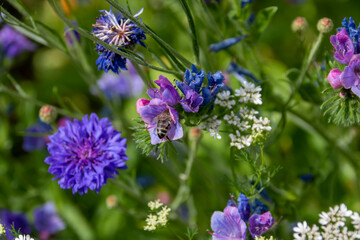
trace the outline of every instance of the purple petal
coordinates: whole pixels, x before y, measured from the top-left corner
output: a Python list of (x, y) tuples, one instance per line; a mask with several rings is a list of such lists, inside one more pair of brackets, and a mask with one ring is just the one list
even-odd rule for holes
[(343, 87), (343, 86), (340, 80), (340, 77), (342, 73), (339, 69), (332, 69), (329, 74), (328, 73), (327, 79), (334, 90), (339, 89)]

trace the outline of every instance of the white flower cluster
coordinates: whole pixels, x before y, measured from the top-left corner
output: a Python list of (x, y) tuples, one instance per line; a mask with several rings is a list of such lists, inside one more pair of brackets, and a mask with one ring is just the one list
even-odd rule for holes
[(257, 118), (256, 115), (259, 112), (251, 108), (250, 110), (248, 107), (240, 107), (239, 115), (235, 115), (232, 111), (230, 115), (224, 115), (224, 120), (226, 120), (228, 124), (233, 125), (237, 127), (236, 134), (229, 134), (231, 141), (231, 146), (235, 146), (239, 149), (249, 146), (255, 141), (259, 141), (271, 130), (270, 121), (268, 118), (262, 118), (264, 117)]
[(223, 91), (219, 93), (216, 96), (215, 104), (219, 105), (223, 107), (231, 109), (235, 106), (236, 102), (233, 98), (235, 97), (233, 96), (232, 96), (230, 91)]
[[(307, 240), (305, 239), (314, 240), (331, 240), (335, 239), (342, 240), (347, 240), (360, 239), (360, 218), (359, 213), (348, 210), (345, 204), (340, 204), (342, 205), (331, 208), (329, 212), (323, 212), (319, 215), (320, 217), (319, 222), (321, 226), (321, 232), (319, 227), (315, 225), (311, 228), (310, 228), (305, 220), (303, 223), (299, 222), (296, 227), (293, 228), (295, 240)], [(347, 226), (346, 227), (346, 222), (349, 217), (352, 221), (351, 222), (353, 230), (349, 230)]]
[(0, 226), (0, 236), (4, 234), (5, 234), (6, 231), (3, 225), (1, 223)]
[(263, 236), (257, 237), (256, 235), (255, 240), (274, 240), (273, 236), (270, 236), (270, 238), (266, 238)]
[(19, 237), (14, 239), (17, 240), (33, 240), (35, 239), (30, 237), (32, 236), (28, 235), (19, 235)]
[(213, 116), (215, 117), (209, 118), (203, 122), (203, 125), (199, 126), (199, 129), (205, 130), (209, 132), (211, 134), (209, 135), (215, 138), (213, 139), (221, 139), (221, 135), (219, 133), (219, 129), (222, 122), (222, 121), (217, 119), (217, 116)]
[(235, 96), (240, 97), (239, 101), (241, 102), (248, 103), (252, 103), (257, 105), (261, 105), (262, 104), (261, 93), (260, 95), (261, 90), (262, 90), (260, 86), (255, 86), (255, 84), (244, 81), (243, 84), (243, 86), (245, 86), (235, 90)]
[(156, 230), (157, 227), (166, 225), (168, 221), (168, 216), (171, 210), (171, 209), (166, 206), (162, 206), (165, 205), (159, 201), (161, 200), (158, 200), (154, 201), (150, 201), (148, 204), (150, 210), (155, 211), (162, 207), (162, 209), (155, 214), (149, 214), (146, 220), (147, 225), (144, 228), (144, 230), (151, 231)]

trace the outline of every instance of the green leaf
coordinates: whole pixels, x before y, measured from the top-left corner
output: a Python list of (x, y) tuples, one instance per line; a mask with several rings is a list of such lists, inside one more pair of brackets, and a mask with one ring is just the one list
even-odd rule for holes
[(188, 21), (192, 34), (192, 39), (194, 52), (195, 58), (197, 63), (199, 63), (199, 48), (197, 36), (196, 30), (194, 22), (187, 0), (179, 0), (179, 1), (182, 6), (187, 17)]
[(255, 21), (253, 25), (252, 26), (255, 35), (259, 35), (260, 34), (266, 29), (275, 13), (276, 13), (278, 8), (275, 6), (271, 6), (273, 7), (268, 7), (261, 10), (257, 13)]

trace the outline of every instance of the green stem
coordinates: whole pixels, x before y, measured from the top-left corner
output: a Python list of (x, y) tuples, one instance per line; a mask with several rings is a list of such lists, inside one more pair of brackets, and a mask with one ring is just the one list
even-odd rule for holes
[(256, 181), (252, 187), (251, 190), (252, 194), (253, 193), (261, 178), (262, 173), (264, 165), (264, 152), (263, 150), (264, 146), (262, 146), (260, 147), (261, 153), (261, 166), (258, 172), (258, 177)]
[(308, 57), (304, 62), (301, 69), (299, 76), (296, 81), (294, 90), (288, 99), (284, 106), (284, 108), (287, 108), (293, 98), (301, 85), (305, 77), (307, 71), (310, 65), (313, 61), (318, 50), (320, 46), (324, 35), (323, 33), (319, 33), (318, 37), (314, 44), (313, 45)]
[(235, 169), (235, 153), (236, 149), (234, 147), (230, 147), (230, 165), (232, 174), (233, 182), (236, 183), (237, 181)]
[(190, 175), (194, 160), (195, 160), (196, 155), (199, 141), (192, 141), (191, 143), (190, 154), (187, 162), (186, 163), (186, 167), (184, 175), (182, 179), (181, 178), (181, 183), (175, 198), (171, 204), (171, 208), (175, 211), (179, 207), (181, 203), (188, 200), (190, 196)]

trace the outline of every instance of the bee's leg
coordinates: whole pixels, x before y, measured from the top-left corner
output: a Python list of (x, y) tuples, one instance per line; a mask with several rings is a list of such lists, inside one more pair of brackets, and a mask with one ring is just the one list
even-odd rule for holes
[(172, 142), (168, 136), (166, 136), (166, 139), (170, 142)]

